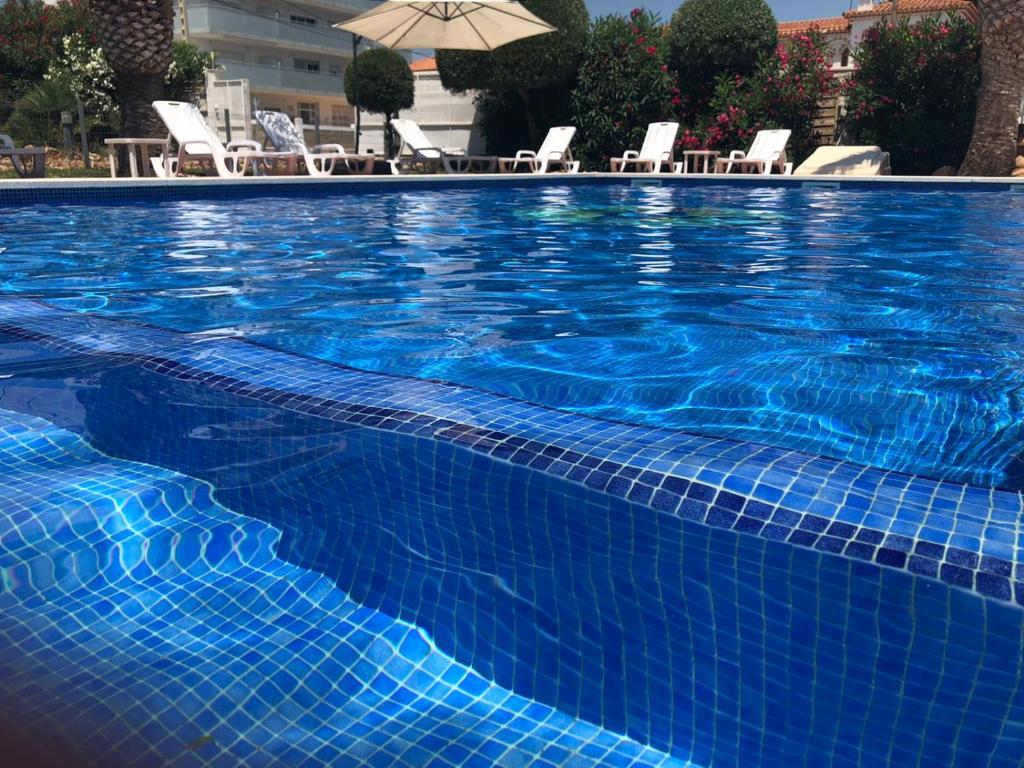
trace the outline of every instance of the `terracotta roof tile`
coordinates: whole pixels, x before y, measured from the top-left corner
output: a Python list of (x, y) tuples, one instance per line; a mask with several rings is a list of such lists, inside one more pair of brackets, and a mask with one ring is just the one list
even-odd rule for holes
[(418, 72), (437, 71), (436, 57), (433, 57), (420, 59), (411, 63), (410, 67), (413, 72)]
[(824, 18), (784, 22), (778, 23), (778, 36), (783, 37), (791, 37), (801, 34), (806, 34), (813, 30), (826, 34), (846, 33), (850, 26), (849, 20), (843, 17), (833, 17), (831, 18)]
[[(937, 13), (944, 12), (962, 12), (966, 17), (974, 20), (978, 19), (977, 7), (968, 0), (899, 0), (898, 11), (900, 15)], [(874, 16), (882, 16), (891, 12), (891, 2), (884, 2), (868, 8), (856, 9), (843, 14), (848, 18), (860, 18)]]

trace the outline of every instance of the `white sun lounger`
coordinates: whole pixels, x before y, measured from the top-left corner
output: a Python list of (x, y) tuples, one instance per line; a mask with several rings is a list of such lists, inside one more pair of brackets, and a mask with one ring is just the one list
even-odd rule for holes
[(716, 173), (731, 173), (735, 167), (742, 173), (769, 174), (774, 170), (787, 175), (792, 174), (794, 166), (786, 159), (786, 147), (792, 132), (787, 129), (776, 129), (758, 131), (749, 151), (733, 150), (727, 158), (719, 158), (716, 164)]
[(627, 150), (622, 157), (609, 159), (611, 172), (624, 172), (631, 167), (638, 172), (659, 173), (664, 165), (672, 169), (674, 156), (674, 145), (679, 126), (678, 122), (660, 122), (649, 124), (643, 145), (639, 151)]
[(279, 112), (256, 110), (254, 115), (272, 145), (277, 151), (294, 153), (300, 156), (309, 175), (319, 177), (331, 176), (337, 167), (344, 167), (348, 172), (369, 174), (373, 172), (375, 156), (371, 154), (365, 155), (348, 154), (341, 144), (324, 144), (315, 146), (310, 150), (298, 128), (286, 114)]
[(151, 159), (156, 175), (163, 177), (174, 177), (180, 173), (185, 162), (212, 163), (220, 177), (241, 177), (251, 165), (255, 174), (259, 169), (259, 164), (270, 165), (283, 160), (293, 166), (299, 156), (293, 152), (264, 152), (258, 142), (247, 140), (231, 141), (226, 148), (210, 128), (197, 108), (190, 103), (167, 101), (156, 101), (153, 106), (167, 127), (171, 138), (178, 144), (178, 154), (172, 157), (168, 151)]
[(823, 146), (817, 148), (793, 173), (798, 176), (819, 175), (874, 176), (891, 175), (890, 155), (877, 146)]
[(513, 158), (499, 158), (501, 172), (516, 172), (521, 165), (534, 173), (544, 173), (556, 169), (571, 173), (579, 172), (580, 163), (572, 159), (570, 144), (577, 129), (571, 126), (551, 127), (538, 152), (520, 149)]
[(393, 174), (397, 175), (413, 166), (420, 166), (436, 172), (440, 166), (448, 173), (466, 173), (475, 168), (489, 172), (494, 170), (497, 158), (493, 156), (484, 156), (468, 155), (432, 145), (414, 120), (395, 118), (390, 123), (400, 137), (402, 143), (395, 158), (388, 161)]

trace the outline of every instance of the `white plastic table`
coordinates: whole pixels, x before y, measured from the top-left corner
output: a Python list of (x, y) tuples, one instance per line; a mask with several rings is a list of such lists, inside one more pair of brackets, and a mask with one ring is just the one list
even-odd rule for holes
[(148, 177), (153, 175), (150, 162), (151, 152), (150, 147), (157, 146), (166, 151), (168, 144), (168, 139), (140, 138), (112, 138), (104, 140), (108, 148), (111, 178), (117, 178), (117, 149), (122, 146), (127, 147), (130, 171), (133, 178), (140, 176), (139, 172), (136, 149), (140, 150), (142, 157), (142, 176)]

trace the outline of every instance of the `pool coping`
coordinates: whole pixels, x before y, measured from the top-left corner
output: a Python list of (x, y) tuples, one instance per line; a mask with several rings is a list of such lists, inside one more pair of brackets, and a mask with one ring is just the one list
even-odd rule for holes
[(308, 415), (448, 443), (696, 523), (811, 549), (823, 554), (904, 571), (988, 598), (1024, 606), (1024, 494), (920, 477), (758, 444), (599, 419), (554, 409), (467, 386), (364, 371), (243, 340), (173, 332), (139, 323), (91, 316), (24, 299), (0, 300), (0, 331), (61, 352), (103, 356)]
[(500, 187), (628, 184), (632, 186), (730, 187), (791, 188), (824, 190), (845, 190), (898, 189), (902, 191), (937, 192), (961, 191), (1024, 192), (1024, 177), (943, 177), (897, 176), (863, 177), (837, 176), (689, 175), (590, 172), (574, 174), (425, 174), (401, 176), (335, 176), (327, 178), (288, 176), (249, 177), (240, 179), (226, 179), (214, 177), (101, 179), (93, 178), (0, 180), (0, 204), (23, 205), (54, 203), (82, 204), (139, 200), (178, 200), (229, 197), (258, 197), (286, 193), (321, 194), (400, 190), (468, 188), (479, 186)]

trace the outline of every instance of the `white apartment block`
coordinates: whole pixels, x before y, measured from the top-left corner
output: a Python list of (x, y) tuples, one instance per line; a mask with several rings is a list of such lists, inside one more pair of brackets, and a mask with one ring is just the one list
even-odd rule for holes
[(219, 80), (248, 80), (252, 99), (258, 107), (277, 110), (302, 119), (307, 126), (319, 125), (335, 134), (325, 140), (336, 141), (343, 137), (333, 132), (343, 128), (350, 140), (354, 114), (344, 95), (344, 71), (352, 56), (352, 35), (332, 27), (334, 23), (349, 19), (375, 6), (377, 0), (177, 0), (175, 35), (215, 54)]

